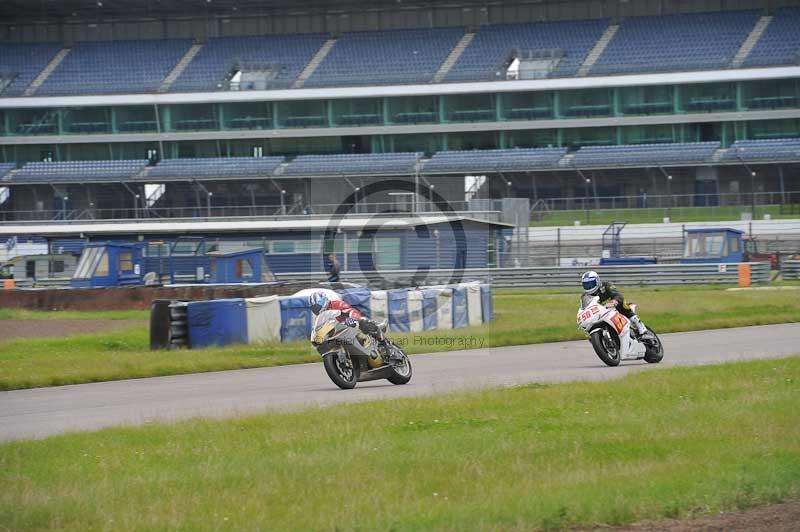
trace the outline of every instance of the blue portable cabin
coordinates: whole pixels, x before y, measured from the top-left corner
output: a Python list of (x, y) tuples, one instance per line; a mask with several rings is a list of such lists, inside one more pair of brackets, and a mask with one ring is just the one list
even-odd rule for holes
[(108, 242), (89, 244), (85, 246), (81, 255), (70, 283), (72, 287), (97, 287), (141, 285), (143, 281), (143, 253), (144, 245), (140, 243), (123, 243)]
[(698, 228), (696, 229), (686, 229), (684, 237), (684, 253), (681, 262), (686, 264), (709, 263), (738, 263), (743, 261), (743, 231), (729, 228)]
[(45, 224), (29, 227), (28, 231), (51, 239), (87, 238), (88, 244), (107, 241), (141, 243), (146, 246), (145, 261), (142, 266), (142, 273), (154, 272), (160, 276), (192, 282), (205, 282), (209, 269), (207, 251), (230, 251), (245, 248), (263, 248), (268, 267), (273, 273), (304, 272), (324, 272), (331, 252), (337, 257), (341, 271), (370, 271), (478, 268), (497, 267), (499, 251), (504, 243), (503, 234), (511, 229), (513, 225), (450, 214), (410, 216), (354, 216), (268, 220), (230, 220), (176, 221), (168, 220), (106, 223), (92, 222), (70, 225)]
[(265, 261), (263, 248), (254, 248), (228, 252), (214, 251), (206, 254), (209, 258), (209, 282), (219, 284), (256, 283), (274, 280), (270, 273)]

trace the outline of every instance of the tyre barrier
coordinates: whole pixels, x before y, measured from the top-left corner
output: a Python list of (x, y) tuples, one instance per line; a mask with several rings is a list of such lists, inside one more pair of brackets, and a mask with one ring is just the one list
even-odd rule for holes
[[(313, 316), (306, 295), (298, 296), (275, 296), (197, 301), (159, 300), (153, 302), (151, 309), (151, 349), (199, 348), (233, 344), (300, 341), (309, 339), (313, 323)], [(489, 284), (467, 283), (405, 290), (373, 291), (362, 288), (353, 288), (338, 292), (341, 298), (375, 321), (388, 320), (390, 332), (400, 333), (450, 329), (478, 325), (493, 320), (492, 288)]]

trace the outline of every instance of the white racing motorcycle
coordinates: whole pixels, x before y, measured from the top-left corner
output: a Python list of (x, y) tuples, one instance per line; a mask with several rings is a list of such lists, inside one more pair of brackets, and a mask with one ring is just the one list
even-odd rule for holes
[[(658, 363), (663, 359), (664, 353), (663, 346), (655, 331), (648, 327), (648, 332), (640, 337), (635, 335), (629, 319), (618, 312), (614, 306), (607, 307), (599, 303), (599, 297), (584, 295), (581, 299), (581, 304), (577, 316), (578, 325), (588, 336), (590, 342), (599, 358), (609, 366), (618, 366), (622, 360), (636, 360), (643, 359), (649, 363)], [(632, 311), (636, 312), (636, 305), (631, 305)]]

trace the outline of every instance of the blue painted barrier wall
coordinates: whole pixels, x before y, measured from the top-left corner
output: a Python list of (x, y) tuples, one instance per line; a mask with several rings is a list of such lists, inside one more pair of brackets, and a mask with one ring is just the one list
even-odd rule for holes
[(235, 299), (228, 299), (190, 302), (187, 307), (188, 315), (189, 346), (195, 348), (242, 343), (248, 343), (246, 309), (245, 301), (242, 297)]
[(308, 304), (308, 299), (305, 297), (286, 297), (280, 299), (281, 327), (281, 341), (285, 342), (297, 340), (309, 340), (313, 321), (312, 312)]

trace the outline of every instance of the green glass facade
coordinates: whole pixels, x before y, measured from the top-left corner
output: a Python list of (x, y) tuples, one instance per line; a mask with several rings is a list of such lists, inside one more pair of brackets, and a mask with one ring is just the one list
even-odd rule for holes
[(800, 109), (800, 79), (781, 80), (548, 91), (462, 94), (455, 95), (233, 103), (183, 104), (153, 106), (127, 106), (5, 110), (0, 115), (0, 134), (5, 136), (103, 133), (212, 131), (385, 126), (412, 124), (441, 124), (584, 118), (605, 118), (719, 112), (742, 112), (762, 110)]
[[(56, 160), (142, 158), (154, 152), (159, 158), (313, 154), (318, 153), (465, 150), (476, 149), (684, 142), (714, 140), (727, 146), (737, 140), (800, 136), (800, 119), (775, 117), (764, 121), (757, 111), (800, 110), (800, 79), (544, 91), (396, 97), (253, 102), (20, 109), (0, 110), (0, 136), (84, 136), (78, 144), (65, 143), (24, 145), (11, 142), (0, 147), (2, 161), (24, 162), (49, 158)], [(140, 133), (190, 133), (194, 132), (222, 132), (218, 140), (167, 140), (154, 137), (146, 142), (112, 142), (92, 136)], [(460, 124), (469, 125), (470, 131), (395, 133), (374, 128), (417, 125), (443, 129)], [(224, 132), (252, 132), (277, 130), (296, 131), (288, 137), (226, 140)], [(675, 116), (733, 112), (744, 113), (732, 121), (675, 121)], [(626, 117), (646, 117), (653, 124), (643, 125), (602, 124), (602, 120)], [(600, 119), (594, 127), (559, 127), (559, 120)], [(309, 132), (304, 136), (303, 129), (348, 129), (347, 134)], [(520, 121), (537, 121), (536, 127), (517, 129)], [(518, 124), (512, 129), (502, 124)]]

